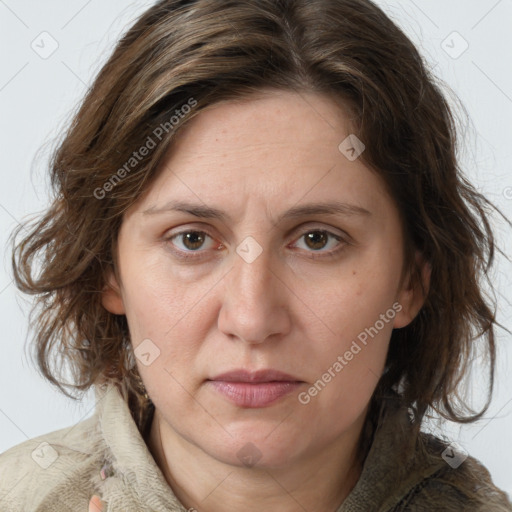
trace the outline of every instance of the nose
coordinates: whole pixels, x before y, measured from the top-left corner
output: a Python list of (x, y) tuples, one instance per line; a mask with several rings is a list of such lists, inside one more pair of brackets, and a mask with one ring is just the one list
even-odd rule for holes
[(275, 340), (289, 332), (291, 326), (289, 306), (291, 292), (285, 283), (283, 277), (283, 268), (270, 253), (269, 249), (263, 249), (262, 253), (252, 262), (248, 262), (237, 254), (234, 255), (234, 266), (225, 276), (222, 298), (222, 306), (219, 313), (218, 324), (219, 330), (231, 338), (237, 338), (247, 343), (254, 344), (262, 343), (271, 338)]

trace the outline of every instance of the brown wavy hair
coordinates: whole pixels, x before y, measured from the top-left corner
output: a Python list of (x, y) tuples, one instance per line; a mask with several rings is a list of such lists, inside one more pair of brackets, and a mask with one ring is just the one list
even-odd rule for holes
[[(492, 395), (496, 354), (494, 301), (481, 291), (494, 257), (494, 242), (489, 220), (492, 204), (472, 187), (462, 173), (457, 159), (457, 120), (442, 91), (442, 84), (430, 71), (414, 45), (378, 6), (368, 0), (161, 0), (145, 12), (122, 37), (93, 84), (51, 157), (50, 170), (53, 195), (49, 209), (29, 227), (22, 225), (13, 232), (12, 262), (17, 288), (36, 297), (30, 323), (35, 328), (34, 353), (43, 376), (69, 396), (101, 382), (112, 381), (122, 389), (140, 429), (145, 428), (153, 404), (145, 400), (136, 368), (128, 362), (129, 333), (125, 316), (111, 314), (102, 306), (101, 297), (110, 269), (117, 276), (116, 243), (124, 212), (149, 188), (177, 132), (205, 108), (224, 100), (246, 97), (264, 89), (323, 93), (348, 108), (355, 133), (366, 145), (363, 162), (383, 177), (400, 211), (405, 234), (406, 267), (420, 280), (413, 254), (418, 249), (431, 267), (430, 287), (423, 307), (411, 324), (392, 333), (385, 371), (372, 398), (372, 412), (390, 389), (397, 389), (420, 423), (429, 408), (456, 422), (473, 422), (487, 411)], [(459, 394), (459, 387), (477, 353), (478, 343), (484, 347), (489, 371), (487, 403), (476, 413)], [(156, 145), (146, 154), (139, 150), (151, 139)], [(71, 383), (64, 380), (62, 368), (71, 370)], [(20, 241), (16, 240), (22, 229), (30, 229)], [(41, 271), (34, 275), (38, 255)]]

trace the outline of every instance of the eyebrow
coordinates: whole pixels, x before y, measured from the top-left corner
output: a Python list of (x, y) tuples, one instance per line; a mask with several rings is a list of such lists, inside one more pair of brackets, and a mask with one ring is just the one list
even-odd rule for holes
[[(362, 216), (370, 216), (373, 214), (365, 208), (355, 205), (337, 201), (313, 203), (294, 207), (284, 212), (278, 217), (277, 222), (289, 219), (294, 219), (310, 215), (338, 215), (351, 216), (355, 215)], [(165, 213), (175, 211), (187, 213), (199, 218), (210, 219), (216, 219), (223, 222), (231, 221), (231, 217), (225, 211), (209, 206), (181, 201), (170, 201), (161, 207), (154, 206), (142, 212), (143, 215), (152, 215)]]

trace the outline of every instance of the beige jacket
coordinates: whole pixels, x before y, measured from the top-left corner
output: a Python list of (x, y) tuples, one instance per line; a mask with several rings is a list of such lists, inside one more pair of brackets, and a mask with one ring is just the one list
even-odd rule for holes
[[(149, 451), (131, 415), (127, 405), (115, 387), (95, 388), (97, 404), (94, 416), (75, 425), (23, 442), (0, 455), (0, 512), (87, 512), (90, 498), (97, 493), (106, 504), (105, 512), (188, 512), (175, 496)], [(494, 486), (487, 470), (470, 456), (456, 468), (458, 455), (450, 450), (446, 451), (439, 439), (422, 433), (421, 442), (411, 453), (407, 443), (410, 422), (407, 410), (398, 408), (393, 401), (388, 400), (382, 408), (378, 426), (359, 481), (337, 512), (462, 511), (511, 512), (512, 506), (505, 494)], [(478, 485), (470, 484), (477, 476)]]

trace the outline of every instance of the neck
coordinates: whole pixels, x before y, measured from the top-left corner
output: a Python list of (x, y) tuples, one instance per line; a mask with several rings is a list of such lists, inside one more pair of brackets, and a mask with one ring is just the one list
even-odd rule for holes
[(223, 512), (236, 509), (252, 512), (264, 510), (278, 510), (282, 512), (321, 512), (338, 510), (359, 479), (362, 470), (357, 451), (359, 438), (366, 414), (361, 417), (357, 435), (345, 436), (327, 447), (324, 451), (306, 455), (285, 466), (272, 468), (236, 466), (215, 459), (174, 431), (155, 409), (148, 441), (148, 447), (175, 495), (188, 510), (202, 512)]

